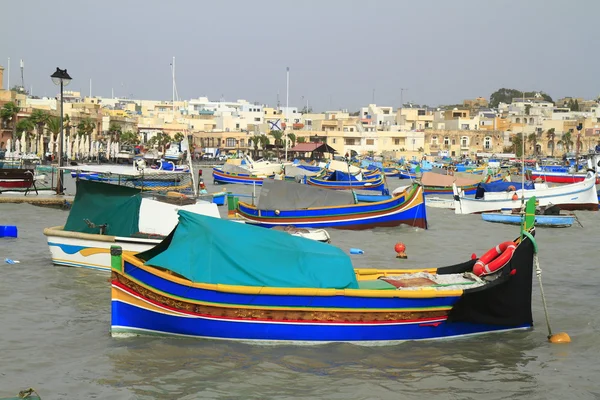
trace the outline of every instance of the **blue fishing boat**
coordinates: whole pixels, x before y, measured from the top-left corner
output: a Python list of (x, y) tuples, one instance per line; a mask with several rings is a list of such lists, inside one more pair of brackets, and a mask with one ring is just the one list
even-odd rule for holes
[[(535, 215), (535, 226), (558, 227), (570, 227), (575, 221), (575, 215)], [(482, 219), (489, 222), (519, 225), (523, 219), (521, 214), (489, 212), (491, 213), (482, 213)]]
[[(178, 227), (159, 245), (138, 255), (122, 254), (119, 247), (112, 247), (111, 304), (111, 332), (112, 336), (133, 335), (176, 335), (201, 338), (261, 342), (316, 344), (330, 342), (348, 342), (358, 344), (391, 344), (408, 340), (436, 339), (531, 328), (533, 324), (531, 301), (534, 254), (536, 250), (533, 227), (525, 226), (516, 240), (500, 243), (504, 253), (498, 258), (495, 246), (480, 258), (445, 267), (420, 270), (354, 269), (350, 257), (337, 247), (291, 236), (284, 233), (180, 211)], [(480, 264), (489, 262), (490, 271), (485, 277)], [(232, 247), (230, 238), (243, 238)]]
[(306, 177), (306, 184), (322, 188), (340, 190), (376, 190), (381, 191), (385, 185), (384, 174), (378, 173), (371, 175), (365, 175), (362, 180), (358, 180), (354, 175), (339, 171), (335, 171), (324, 177)]
[(263, 186), (257, 204), (250, 204), (243, 202), (238, 203), (235, 212), (239, 217), (251, 223), (265, 227), (286, 226), (290, 225), (300, 228), (322, 228), (331, 227), (341, 229), (366, 229), (376, 227), (389, 227), (404, 224), (426, 229), (427, 225), (426, 212), (422, 186), (415, 184), (408, 186), (388, 199), (370, 203), (358, 203), (354, 193), (350, 191), (335, 191), (292, 182), (267, 179), (263, 182)]

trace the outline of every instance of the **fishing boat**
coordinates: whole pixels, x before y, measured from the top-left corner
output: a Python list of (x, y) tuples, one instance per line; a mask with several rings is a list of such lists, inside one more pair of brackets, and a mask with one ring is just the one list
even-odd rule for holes
[(521, 189), (513, 191), (497, 192), (485, 192), (482, 198), (467, 197), (461, 189), (453, 186), (455, 210), (455, 214), (469, 214), (520, 208), (522, 196), (526, 200), (535, 196), (539, 202), (539, 206), (546, 207), (550, 205), (556, 205), (565, 210), (587, 210), (596, 211), (598, 207), (598, 195), (595, 187), (596, 171), (588, 171), (585, 181), (560, 186), (550, 187), (545, 183), (534, 183), (534, 189)]
[[(571, 227), (575, 221), (576, 216), (572, 215), (553, 215), (535, 214), (535, 226), (556, 227)], [(497, 213), (482, 213), (482, 219), (489, 222), (519, 225), (522, 219), (522, 214), (509, 212), (501, 212)]]
[(87, 180), (77, 180), (76, 185), (76, 195), (64, 226), (57, 226), (44, 229), (53, 263), (59, 265), (88, 268), (108, 271), (110, 267), (109, 246), (119, 244), (125, 252), (134, 253), (147, 250), (157, 244), (168, 235), (177, 224), (177, 210), (181, 209), (196, 213), (221, 218), (216, 204), (192, 201), (182, 205), (182, 198), (174, 197), (157, 199), (161, 197), (143, 197), (140, 190), (131, 187)]
[(338, 171), (334, 171), (334, 172), (324, 177), (306, 177), (306, 183), (309, 185), (325, 189), (344, 190), (374, 190), (381, 191), (385, 185), (385, 179), (383, 174), (379, 173), (372, 177), (358, 179), (353, 175)]
[(273, 177), (277, 175), (281, 176), (285, 169), (291, 163), (272, 163), (268, 161), (254, 161), (247, 155), (240, 159), (229, 159), (222, 167), (213, 167), (213, 179), (215, 184), (238, 184), (255, 185), (260, 186), (265, 178)]
[(434, 196), (427, 196), (425, 199), (425, 203), (426, 207), (436, 208), (449, 209), (454, 209), (454, 202), (453, 198), (450, 197), (446, 198)]
[[(281, 233), (180, 211), (178, 225), (168, 238), (151, 250), (135, 255), (122, 253), (120, 247), (112, 246), (111, 303), (111, 336), (116, 337), (139, 335), (174, 335), (210, 339), (221, 339), (263, 343), (315, 344), (331, 342), (348, 342), (361, 345), (392, 344), (403, 341), (462, 337), (471, 335), (531, 328), (533, 324), (531, 301), (535, 245), (533, 219), (529, 218), (516, 239), (501, 243), (502, 253), (499, 257), (495, 245), (481, 257), (445, 267), (420, 270), (354, 269), (349, 255), (337, 247), (286, 235)], [(244, 238), (231, 247), (231, 238)]]
[(342, 229), (366, 229), (376, 227), (397, 226), (403, 224), (427, 229), (427, 222), (422, 187), (417, 184), (411, 185), (396, 193), (389, 199), (376, 202), (364, 203), (358, 203), (354, 193), (350, 191), (335, 191), (301, 184), (294, 182), (265, 179), (256, 205), (240, 202), (236, 205), (235, 213), (241, 218), (251, 223), (265, 227), (284, 226), (290, 225), (301, 228), (323, 228), (330, 227)]
[(272, 175), (254, 175), (250, 173), (240, 173), (223, 171), (222, 167), (213, 167), (213, 180), (214, 184), (238, 184), (251, 185), (262, 186), (264, 179), (274, 176)]
[[(530, 170), (532, 171), (528, 171), (528, 175), (530, 175), (530, 178), (534, 180), (541, 180), (550, 183), (557, 183), (566, 184), (584, 181), (586, 177), (586, 173), (579, 173), (573, 174), (566, 172), (553, 172)], [(597, 179), (596, 183), (600, 183)]]
[(500, 181), (503, 177), (499, 174), (493, 176), (491, 175), (484, 176), (478, 175), (474, 177), (472, 175), (466, 178), (465, 177), (449, 175), (444, 175), (432, 172), (424, 172), (420, 180), (424, 187), (424, 192), (426, 196), (431, 195), (453, 195), (453, 185), (455, 185), (468, 195), (476, 193), (478, 185), (483, 182), (486, 183)]

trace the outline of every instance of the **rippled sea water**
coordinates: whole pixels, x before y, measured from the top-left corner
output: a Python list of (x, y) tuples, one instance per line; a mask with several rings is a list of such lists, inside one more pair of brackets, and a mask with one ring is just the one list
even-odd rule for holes
[[(427, 398), (444, 399), (600, 399), (600, 338), (600, 316), (597, 303), (600, 293), (599, 250), (600, 212), (577, 212), (583, 228), (537, 229), (544, 288), (554, 332), (565, 331), (572, 337), (572, 344), (549, 345), (538, 283), (534, 282), (533, 302), (535, 326), (533, 330), (449, 340), (405, 343), (393, 346), (365, 347), (348, 344), (332, 344), (315, 346), (255, 345), (231, 342), (174, 338), (143, 337), (116, 339), (110, 337), (110, 294), (108, 274), (88, 270), (53, 266), (42, 229), (65, 223), (68, 212), (26, 205), (2, 204), (0, 208), (0, 224), (13, 224), (19, 227), (19, 239), (0, 239), (0, 261), (7, 257), (22, 262), (14, 265), (1, 264), (0, 295), (0, 398), (13, 396), (21, 389), (35, 387), (44, 400), (77, 398), (118, 399), (419, 399)], [(351, 232), (331, 230), (332, 244), (348, 251), (352, 246), (364, 249), (364, 255), (351, 255), (356, 267), (404, 268), (440, 266), (466, 260), (473, 253), (481, 254), (500, 242), (517, 237), (518, 227), (483, 222), (479, 215), (457, 216), (450, 210), (428, 209), (430, 230), (403, 227)], [(408, 260), (396, 260), (393, 246), (400, 240), (407, 245)], [(252, 193), (252, 187), (229, 185), (226, 189), (237, 193)], [(203, 170), (209, 190), (214, 190), (209, 170)], [(403, 181), (389, 180), (391, 187)]]

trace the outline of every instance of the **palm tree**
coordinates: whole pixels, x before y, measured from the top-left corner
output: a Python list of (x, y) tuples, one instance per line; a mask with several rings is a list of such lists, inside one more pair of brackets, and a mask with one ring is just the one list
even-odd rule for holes
[(109, 124), (109, 130), (108, 132), (111, 138), (111, 141), (116, 142), (114, 141), (119, 141), (122, 131), (121, 127), (117, 124), (113, 122)]
[(298, 137), (297, 139), (297, 143), (304, 143), (306, 142), (306, 138), (304, 137)]
[(551, 156), (554, 157), (555, 139), (555, 128), (552, 128), (548, 130), (546, 134), (548, 141), (549, 144), (551, 144)]
[(514, 149), (514, 151), (517, 157), (521, 157), (522, 155), (523, 134), (522, 133), (518, 133), (511, 137), (510, 139), (513, 145)]
[[(17, 121), (16, 123), (17, 116), (20, 110), (20, 109), (16, 104), (12, 102), (7, 102), (0, 110), (0, 117), (7, 125), (10, 124), (12, 128), (11, 138), (13, 142), (16, 135), (16, 129)], [(9, 151), (12, 149), (8, 149)]]
[(568, 153), (570, 149), (571, 149), (573, 145), (572, 136), (570, 131), (568, 131), (563, 134), (560, 141), (558, 141), (558, 144), (562, 144), (565, 148), (565, 153)]
[(87, 117), (83, 119), (77, 124), (77, 131), (78, 131), (80, 135), (89, 135), (94, 132), (95, 126), (95, 125), (91, 118)]
[(177, 143), (179, 143), (184, 140), (184, 136), (183, 133), (179, 132), (176, 132), (174, 136), (174, 141)]
[(266, 151), (267, 147), (270, 143), (270, 140), (268, 136), (263, 134), (259, 135), (261, 136), (258, 136), (262, 150), (263, 150), (263, 158), (267, 157), (266, 156)]
[(533, 147), (533, 155), (536, 156), (537, 156), (537, 135), (536, 133), (532, 133), (528, 135), (527, 140)]
[(294, 147), (296, 143), (297, 139), (295, 134), (293, 132), (288, 134), (288, 137), (291, 142), (291, 147)]
[[(39, 142), (40, 137), (43, 136), (44, 128), (48, 120), (49, 116), (47, 113), (42, 110), (38, 109), (34, 109), (31, 114), (30, 118), (36, 127), (36, 150), (38, 153), (41, 149), (37, 149), (37, 146)], [(41, 151), (42, 151), (43, 153), (43, 148)]]
[[(29, 118), (22, 118), (17, 122), (16, 127), (16, 131), (19, 132), (24, 132), (26, 133), (26, 137), (29, 142), (31, 142), (33, 137), (33, 133), (32, 133), (36, 127), (32, 120)], [(24, 147), (27, 149), (27, 146)]]
[(248, 139), (250, 145), (253, 145), (254, 149), (253, 154), (253, 158), (255, 158), (255, 160), (258, 156), (258, 150), (260, 142), (260, 136), (256, 136)]
[(280, 157), (279, 149), (281, 145), (283, 134), (283, 132), (278, 130), (277, 130), (269, 132), (271, 136), (273, 136), (275, 141), (274, 144), (276, 148), (277, 155), (277, 159), (281, 158)]
[[(49, 116), (47, 121), (46, 124), (46, 130), (50, 133), (51, 137), (51, 141), (55, 143), (58, 143), (60, 131), (61, 130), (60, 119), (59, 117), (51, 116)], [(57, 149), (59, 148), (58, 146)]]

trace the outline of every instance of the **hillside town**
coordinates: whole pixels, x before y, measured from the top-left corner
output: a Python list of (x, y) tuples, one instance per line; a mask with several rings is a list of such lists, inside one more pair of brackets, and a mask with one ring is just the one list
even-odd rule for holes
[[(598, 99), (562, 98), (551, 102), (546, 94), (533, 92), (491, 103), (487, 98), (468, 99), (457, 105), (433, 107), (405, 103), (397, 107), (390, 105), (367, 104), (359, 110), (330, 110), (318, 113), (312, 111), (308, 104), (302, 107), (259, 104), (240, 99), (235, 101), (211, 100), (206, 97), (174, 101), (95, 97), (86, 96), (76, 91), (64, 91), (64, 132), (68, 142), (84, 136), (88, 147), (93, 143), (105, 144), (108, 138), (114, 142), (163, 151), (172, 141), (188, 136), (196, 159), (221, 159), (249, 154), (257, 158), (283, 158), (286, 149), (311, 151), (311, 143), (326, 143), (339, 155), (379, 156), (389, 159), (420, 159), (424, 156), (441, 156), (459, 158), (474, 158), (480, 155), (521, 154), (521, 137), (525, 138), (525, 156), (561, 156), (568, 152), (586, 153), (598, 146), (600, 137), (600, 110)], [(60, 130), (60, 94), (53, 98), (34, 97), (17, 87), (12, 90), (4, 86), (3, 69), (0, 65), (0, 96), (1, 120), (0, 150), (29, 152), (52, 157)], [(26, 147), (14, 148), (15, 139), (26, 138)], [(79, 157), (74, 151), (70, 158)]]

